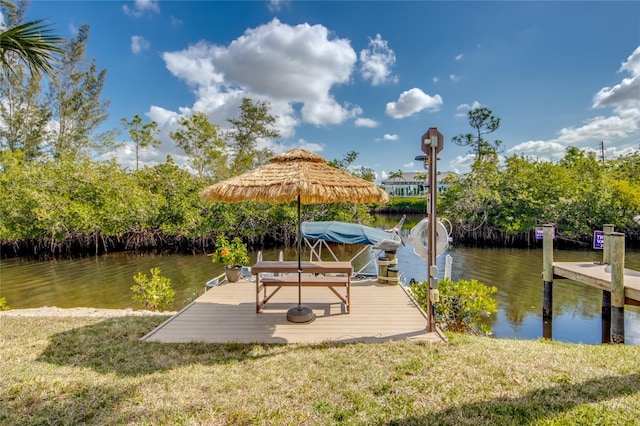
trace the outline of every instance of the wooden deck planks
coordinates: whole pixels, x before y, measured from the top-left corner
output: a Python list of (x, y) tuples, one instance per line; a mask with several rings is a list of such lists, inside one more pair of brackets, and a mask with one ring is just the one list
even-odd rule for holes
[(426, 329), (426, 318), (401, 287), (378, 284), (375, 280), (353, 280), (351, 289), (352, 313), (346, 314), (344, 305), (338, 302), (334, 294), (328, 288), (302, 288), (303, 306), (313, 309), (317, 319), (307, 324), (294, 324), (286, 320), (287, 309), (297, 306), (298, 292), (297, 287), (282, 288), (257, 315), (255, 311), (255, 283), (248, 281), (226, 284), (210, 289), (190, 305), (142, 338), (143, 341), (173, 343), (189, 342), (224, 343), (234, 342), (249, 343), (319, 343), (327, 341), (366, 341), (370, 342), (406, 339), (429, 341), (444, 341), (439, 333), (429, 333)]
[[(553, 262), (553, 272), (556, 277), (569, 279), (575, 281), (600, 289), (610, 291), (611, 289), (611, 273), (604, 271), (607, 265), (589, 262)], [(640, 276), (636, 275), (624, 274), (624, 281), (626, 304), (630, 304), (637, 305), (640, 301)]]

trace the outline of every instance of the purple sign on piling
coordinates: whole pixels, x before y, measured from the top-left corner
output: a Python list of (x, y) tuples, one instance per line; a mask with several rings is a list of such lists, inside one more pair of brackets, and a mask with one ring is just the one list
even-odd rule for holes
[[(542, 227), (536, 227), (535, 230), (535, 239), (538, 240), (543, 240), (543, 232), (544, 228)], [(556, 240), (555, 239), (555, 227), (553, 227), (552, 230), (552, 239)]]
[(602, 231), (594, 231), (593, 244), (593, 249), (604, 249), (604, 232)]

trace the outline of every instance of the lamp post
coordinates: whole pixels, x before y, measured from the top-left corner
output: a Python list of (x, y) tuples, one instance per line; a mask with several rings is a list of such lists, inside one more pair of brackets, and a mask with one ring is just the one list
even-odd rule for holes
[(429, 220), (428, 227), (427, 258), (427, 274), (429, 286), (428, 299), (428, 327), (430, 332), (435, 332), (435, 324), (432, 299), (432, 291), (437, 288), (438, 269), (437, 268), (436, 230), (437, 220), (436, 202), (437, 190), (437, 154), (443, 149), (444, 143), (444, 137), (437, 129), (437, 127), (432, 127), (421, 137), (421, 147), (422, 151), (425, 155), (417, 156), (415, 160), (423, 160), (425, 169), (428, 171), (428, 179), (429, 195), (427, 208), (427, 212)]

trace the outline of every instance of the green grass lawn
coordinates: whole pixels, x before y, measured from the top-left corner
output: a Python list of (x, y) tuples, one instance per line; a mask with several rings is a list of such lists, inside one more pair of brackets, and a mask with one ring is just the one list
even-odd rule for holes
[(449, 334), (450, 343), (431, 344), (404, 342), (311, 345), (179, 344), (140, 343), (138, 339), (163, 321), (167, 317), (87, 318), (30, 318), (0, 317), (0, 424), (18, 425), (135, 424), (323, 425), (336, 424), (381, 425), (425, 425), (429, 424), (478, 425), (596, 424), (617, 425), (636, 424), (640, 416), (640, 348), (629, 346), (594, 346), (535, 341), (504, 340)]

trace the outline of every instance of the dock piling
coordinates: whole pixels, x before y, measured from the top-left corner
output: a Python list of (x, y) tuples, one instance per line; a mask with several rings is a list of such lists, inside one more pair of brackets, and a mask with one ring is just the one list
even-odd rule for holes
[(553, 225), (547, 224), (543, 226), (543, 302), (542, 317), (543, 315), (543, 337), (551, 339), (552, 337), (551, 329), (552, 313), (553, 262)]
[(611, 259), (611, 342), (615, 344), (624, 343), (624, 305), (625, 301), (624, 284), (624, 269), (625, 247), (625, 233), (612, 232), (610, 240), (611, 244), (610, 261)]
[(603, 247), (603, 263), (607, 265), (611, 263), (611, 235), (614, 231), (614, 225), (610, 224), (604, 224), (603, 227), (604, 246)]
[[(602, 324), (602, 343), (610, 343), (611, 339), (611, 292), (607, 290), (602, 290), (601, 316)], [(605, 224), (603, 227), (604, 240), (603, 253), (603, 264), (609, 265), (611, 262), (611, 235), (614, 231), (614, 225), (610, 224)]]

